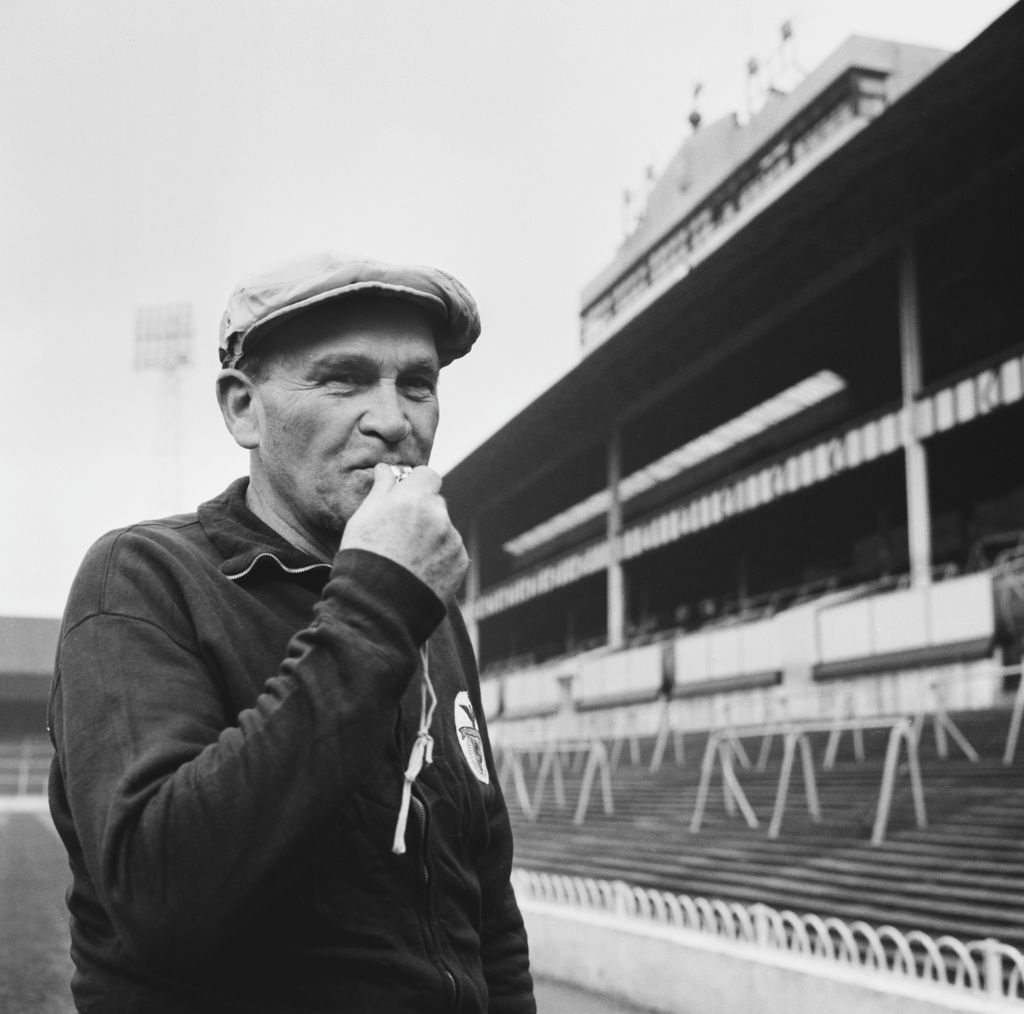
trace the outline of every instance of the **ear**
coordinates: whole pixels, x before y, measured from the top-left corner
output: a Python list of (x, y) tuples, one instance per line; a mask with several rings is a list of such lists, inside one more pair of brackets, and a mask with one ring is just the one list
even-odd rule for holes
[(236, 369), (221, 370), (216, 381), (217, 400), (226, 426), (239, 446), (249, 450), (257, 448), (260, 443), (262, 408), (257, 387), (249, 376)]

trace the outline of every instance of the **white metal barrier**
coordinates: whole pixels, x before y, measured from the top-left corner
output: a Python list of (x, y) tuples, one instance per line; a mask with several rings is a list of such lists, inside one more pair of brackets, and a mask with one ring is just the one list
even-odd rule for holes
[(813, 759), (808, 734), (829, 731), (830, 737), (841, 731), (888, 729), (889, 734), (871, 843), (878, 844), (884, 840), (896, 780), (901, 744), (905, 749), (917, 826), (923, 829), (927, 822), (917, 749), (918, 739), (912, 717), (896, 716), (887, 718), (834, 720), (826, 722), (807, 722), (718, 730), (709, 737), (702, 762), (699, 786), (690, 826), (691, 833), (698, 833), (704, 817), (716, 760), (722, 775), (725, 806), (730, 816), (738, 807), (751, 829), (760, 824), (737, 778), (733, 764), (737, 742), (742, 739), (777, 734), (783, 736), (784, 754), (776, 791), (775, 803), (768, 833), (770, 838), (776, 838), (781, 830), (796, 753), (799, 749), (809, 814), (816, 823), (821, 817)]
[(513, 872), (513, 885), (524, 910), (537, 904), (610, 916), (630, 925), (645, 924), (653, 928), (664, 927), (706, 935), (726, 943), (753, 946), (761, 950), (824, 963), (946, 987), (956, 995), (995, 1001), (1024, 1002), (1024, 953), (994, 938), (965, 941), (946, 935), (935, 937), (915, 929), (905, 933), (889, 925), (875, 927), (865, 922), (778, 910), (763, 904), (746, 905), (635, 887), (622, 882), (579, 878), (518, 869)]
[(1009, 766), (1014, 758), (1021, 729), (1022, 717), (1024, 717), (1024, 666), (1013, 667), (1021, 676), (1016, 692), (1012, 708), (1011, 719), (1006, 743), (1003, 756), (1003, 765)]
[[(820, 711), (831, 711), (831, 730), (822, 766), (827, 770), (832, 769), (836, 759), (843, 722), (857, 717), (849, 688), (841, 685), (826, 686), (785, 689), (779, 688), (771, 697), (768, 705), (770, 730), (763, 736), (757, 762), (758, 771), (766, 769), (773, 741), (780, 729), (798, 720), (806, 721), (815, 720), (818, 716), (797, 716), (796, 711), (801, 702), (812, 701)], [(853, 739), (855, 757), (859, 762), (865, 759), (863, 729), (855, 726), (851, 731)]]
[(577, 825), (584, 823), (595, 783), (599, 776), (604, 812), (609, 815), (614, 811), (609, 757), (604, 745), (598, 738), (585, 740), (552, 738), (543, 748), (533, 793), (529, 792), (521, 754), (537, 752), (537, 744), (516, 747), (507, 745), (502, 748), (498, 779), (505, 785), (511, 777), (515, 795), (526, 818), (532, 822), (537, 821), (543, 801), (548, 778), (552, 780), (555, 804), (558, 809), (565, 809), (566, 803), (563, 770), (563, 762), (577, 755), (585, 759), (581, 786), (573, 821)]
[(1003, 766), (1011, 765), (1015, 756), (1024, 715), (1024, 667), (1019, 664), (999, 667), (991, 671), (937, 678), (931, 681), (930, 687), (933, 698), (933, 715), (935, 722), (936, 750), (943, 759), (948, 754), (947, 733), (957, 744), (968, 759), (977, 763), (979, 755), (967, 738), (949, 717), (946, 708), (946, 690), (953, 685), (961, 685), (967, 680), (1001, 680), (1004, 676), (1022, 674), (1016, 690), (1010, 712), (1010, 720), (1002, 758)]

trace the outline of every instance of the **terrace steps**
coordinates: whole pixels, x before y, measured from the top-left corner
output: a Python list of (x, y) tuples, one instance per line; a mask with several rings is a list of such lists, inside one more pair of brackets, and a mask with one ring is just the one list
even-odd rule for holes
[[(953, 750), (946, 759), (937, 757), (930, 733), (922, 737), (920, 751), (928, 827), (915, 827), (908, 779), (898, 778), (886, 840), (874, 846), (870, 840), (884, 757), (884, 739), (866, 736), (867, 759), (857, 764), (847, 741), (832, 772), (816, 771), (823, 823), (810, 820), (799, 770), (794, 770), (786, 816), (777, 840), (767, 836), (781, 763), (781, 751), (776, 749), (765, 771), (737, 768), (738, 778), (762, 826), (751, 830), (739, 815), (725, 814), (719, 782), (715, 779), (702, 828), (694, 835), (688, 830), (696, 799), (703, 742), (698, 736), (687, 739), (685, 763), (677, 768), (668, 758), (657, 773), (627, 764), (628, 750), (612, 778), (615, 813), (605, 816), (596, 794), (581, 827), (571, 822), (582, 776), (569, 765), (564, 773), (567, 808), (556, 809), (550, 782), (536, 822), (528, 821), (505, 786), (516, 835), (516, 864), (526, 869), (627, 882), (664, 891), (744, 903), (764, 902), (774, 907), (954, 936), (964, 940), (992, 936), (1024, 949), (1024, 757), (1007, 768), (999, 761), (1009, 715), (1004, 710), (953, 716), (983, 757), (974, 765)], [(815, 758), (822, 757), (826, 735), (812, 736)], [(651, 757), (652, 742), (642, 743), (642, 759)], [(535, 773), (527, 767), (526, 776), (532, 788)]]

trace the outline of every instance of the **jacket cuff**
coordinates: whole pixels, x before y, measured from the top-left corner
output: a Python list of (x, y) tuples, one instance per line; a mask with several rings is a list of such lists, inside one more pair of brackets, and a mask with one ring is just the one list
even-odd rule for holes
[(395, 634), (394, 625), (401, 625), (406, 636), (417, 648), (423, 644), (444, 618), (447, 607), (430, 588), (407, 568), (382, 555), (364, 549), (343, 549), (336, 554), (328, 583), (323, 594), (325, 606), (350, 623), (354, 620), (352, 606), (355, 606), (372, 625), (374, 618), (382, 621), (382, 633)]

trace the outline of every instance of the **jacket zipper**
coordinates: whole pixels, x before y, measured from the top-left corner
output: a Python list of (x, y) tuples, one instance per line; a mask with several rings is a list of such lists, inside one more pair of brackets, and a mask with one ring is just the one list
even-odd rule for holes
[(330, 570), (330, 564), (324, 563), (316, 563), (296, 568), (287, 567), (274, 553), (262, 552), (255, 557), (245, 569), (239, 573), (226, 575), (229, 580), (235, 581), (247, 576), (261, 559), (266, 558), (272, 559), (283, 571), (289, 574), (302, 574), (320, 567), (326, 567)]
[(415, 815), (419, 831), (421, 870), (427, 903), (427, 920), (431, 942), (437, 954), (436, 960), (444, 978), (448, 1010), (457, 1010), (458, 990), (455, 976), (442, 958), (442, 952), (436, 926), (436, 921), (433, 906), (433, 898), (428, 857), (426, 803), (418, 797), (414, 786), (411, 801), (411, 808)]

